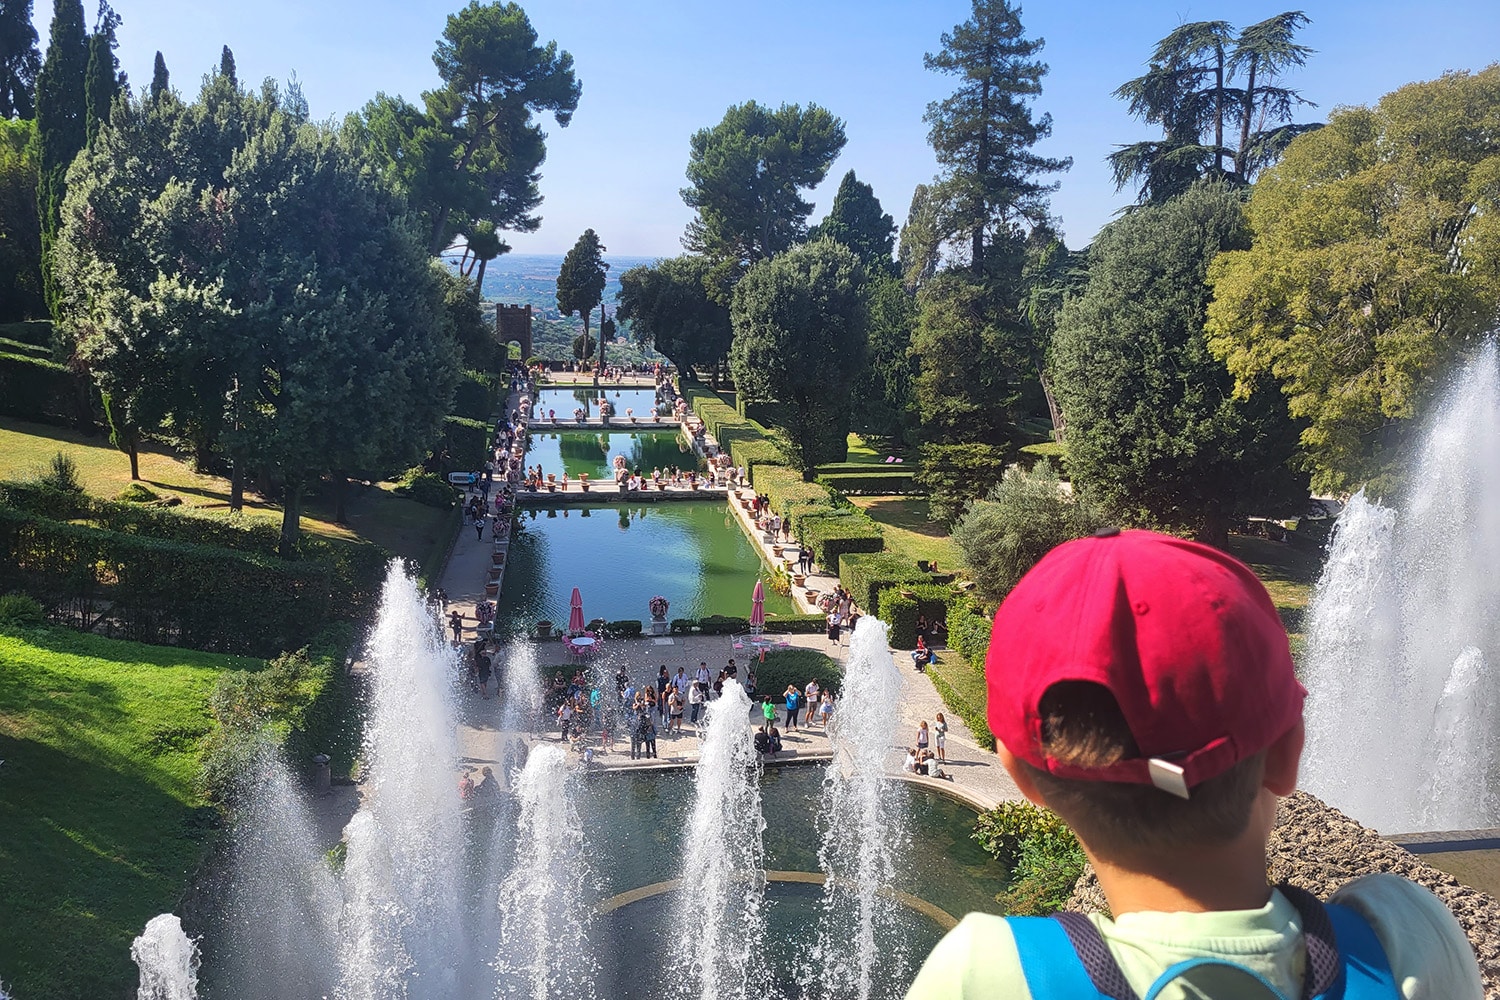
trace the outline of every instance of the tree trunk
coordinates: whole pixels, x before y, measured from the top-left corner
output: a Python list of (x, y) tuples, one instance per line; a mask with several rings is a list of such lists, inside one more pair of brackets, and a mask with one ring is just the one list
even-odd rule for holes
[(1235, 155), (1236, 173), (1242, 183), (1248, 183), (1248, 154), (1254, 105), (1255, 82), (1258, 56), (1252, 55), (1249, 62), (1247, 83), (1241, 123), (1239, 147)]
[(1196, 537), (1198, 541), (1222, 550), (1228, 550), (1229, 520), (1220, 502), (1211, 500), (1205, 507), (1204, 518)]
[(1050, 380), (1038, 365), (1038, 371), (1039, 381), (1044, 395), (1054, 429), (1053, 439), (1060, 443), (1066, 441), (1066, 426), (1064, 416), (1054, 394)]
[(135, 481), (140, 481), (139, 462), (139, 434), (132, 428), (127, 438), (127, 453), (130, 459), (131, 479)]
[(300, 531), (300, 512), (303, 488), (301, 481), (288, 480), (285, 485), (284, 510), (278, 554), (285, 559), (295, 558)]
[(236, 457), (232, 461), (230, 484), (230, 492), (229, 509), (233, 512), (243, 511), (245, 474), (243, 459)]
[[(972, 272), (977, 278), (983, 274), (984, 258), (984, 231), (988, 218), (988, 200), (981, 194), (972, 235), (971, 258)], [(989, 125), (985, 124), (981, 127), (976, 154), (976, 174), (982, 181), (987, 176), (989, 165)], [(982, 122), (989, 123), (991, 110), (990, 91), (992, 84), (987, 74), (981, 84), (980, 107), (980, 118)]]
[(1216, 88), (1215, 93), (1215, 162), (1219, 176), (1223, 175), (1223, 159), (1224, 147), (1223, 143), (1224, 109), (1223, 101), (1224, 93), (1224, 52), (1221, 44), (1215, 48), (1217, 59), (1215, 69)]
[(479, 263), (475, 289), (478, 295), (482, 300), (482, 290), (483, 282), (487, 266), (487, 259), (481, 259)]
[(599, 306), (601, 311), (601, 323), (600, 327), (601, 333), (599, 340), (597, 352), (597, 357), (596, 374), (601, 377), (604, 371), (605, 351), (605, 347), (603, 327), (605, 316), (605, 307), (602, 301)]

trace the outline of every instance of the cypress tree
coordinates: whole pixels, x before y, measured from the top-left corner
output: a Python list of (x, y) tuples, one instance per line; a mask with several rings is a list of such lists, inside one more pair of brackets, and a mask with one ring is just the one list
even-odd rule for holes
[(49, 47), (37, 83), (36, 120), (40, 154), (38, 209), (41, 224), (44, 294), (56, 319), (58, 299), (52, 276), (50, 253), (58, 228), (61, 208), (65, 193), (65, 175), (69, 166), (86, 141), (85, 81), (89, 51), (89, 42), (80, 0), (55, 0)]
[(149, 91), (150, 99), (154, 102), (169, 91), (169, 75), (162, 52), (156, 51), (153, 76)]
[(0, 118), (31, 119), (34, 115), (34, 94), (41, 58), (37, 47), (38, 37), (31, 21), (33, 7), (32, 0), (0, 0)]
[(112, 10), (107, 2), (101, 2), (98, 21), (88, 44), (89, 53), (85, 80), (86, 126), (86, 138), (89, 143), (93, 142), (101, 125), (108, 122), (111, 103), (119, 92), (121, 83), (114, 51), (117, 46), (116, 29), (120, 22), (119, 15)]
[(231, 84), (237, 84), (236, 67), (234, 56), (229, 46), (225, 45), (222, 50), (221, 57), (221, 62), (219, 71), (220, 75), (226, 77)]

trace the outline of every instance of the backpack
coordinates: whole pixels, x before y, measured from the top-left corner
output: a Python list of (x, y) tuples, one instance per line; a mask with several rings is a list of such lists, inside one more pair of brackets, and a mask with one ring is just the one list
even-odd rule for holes
[[(1097, 927), (1081, 913), (1060, 912), (1047, 917), (1007, 917), (1032, 1000), (1140, 1000), (1124, 976)], [(1307, 967), (1300, 1000), (1400, 1000), (1400, 994), (1381, 945), (1364, 918), (1350, 908), (1324, 903), (1305, 891), (1284, 884), (1277, 887), (1301, 914), (1307, 949)], [(1144, 1000), (1155, 1000), (1166, 986), (1176, 983), (1197, 988), (1197, 995), (1220, 1000), (1290, 1000), (1256, 973), (1222, 958), (1201, 957), (1180, 962), (1166, 969), (1145, 994)]]

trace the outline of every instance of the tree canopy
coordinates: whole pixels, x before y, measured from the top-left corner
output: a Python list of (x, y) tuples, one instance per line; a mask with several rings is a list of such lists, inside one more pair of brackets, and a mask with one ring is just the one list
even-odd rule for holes
[(814, 207), (800, 193), (821, 183), (846, 142), (843, 121), (821, 107), (784, 104), (774, 110), (752, 101), (730, 107), (719, 124), (697, 131), (691, 138), (687, 177), (691, 185), (680, 192), (685, 203), (697, 212), (682, 241), (688, 250), (735, 267), (746, 266), (783, 252), (807, 236), (806, 220)]
[(1323, 129), (1293, 141), (1281, 163), (1258, 178), (1247, 206), (1254, 244), (1225, 253), (1209, 272), (1215, 298), (1208, 313), (1209, 344), (1235, 375), (1238, 394), (1254, 398), (1268, 374), (1278, 381), (1293, 415), (1307, 422), (1302, 439), (1318, 490), (1350, 490), (1365, 482), (1387, 486), (1411, 418), (1436, 386), (1449, 361), (1493, 328), (1500, 311), (1500, 155), (1491, 137), (1500, 132), (1500, 64), (1477, 73), (1452, 73), (1434, 81), (1410, 84), (1385, 96), (1375, 107), (1342, 108)]
[(40, 218), (43, 287), (49, 308), (57, 316), (57, 291), (51, 264), (52, 248), (66, 191), (66, 175), (69, 166), (86, 141), (85, 81), (89, 49), (81, 0), (55, 0), (47, 55), (37, 79), (36, 119), (39, 163), (38, 213)]
[(827, 216), (809, 234), (809, 239), (829, 238), (850, 248), (868, 270), (890, 271), (892, 267), (896, 227), (893, 218), (883, 210), (870, 185), (859, 181), (851, 168), (842, 178)]
[(433, 57), (444, 86), (423, 94), (424, 108), (381, 93), (349, 125), (356, 141), (406, 195), (413, 210), (423, 218), (429, 251), (436, 255), (460, 240), (467, 246), (480, 222), (488, 222), (494, 231), (534, 232), (539, 227), (539, 169), (546, 156), (545, 134), (533, 116), (549, 112), (560, 127), (567, 127), (580, 98), (581, 86), (574, 76), (572, 56), (552, 42), (541, 44), (529, 19), (519, 4), (475, 1), (449, 17)]
[(36, 80), (41, 64), (37, 33), (32, 24), (33, 0), (0, 0), (0, 118), (13, 118), (28, 119), (33, 118)]
[(111, 103), (126, 84), (125, 76), (120, 71), (114, 52), (118, 45), (116, 32), (121, 20), (108, 3), (101, 0), (96, 25), (89, 41), (85, 82), (86, 136), (88, 141), (93, 141), (100, 127), (109, 120)]
[(1128, 521), (1189, 528), (1211, 543), (1224, 545), (1230, 518), (1237, 514), (1299, 513), (1307, 497), (1307, 477), (1293, 472), (1298, 432), (1278, 399), (1235, 398), (1233, 378), (1209, 351), (1203, 330), (1209, 298), (1206, 274), (1216, 254), (1249, 245), (1240, 196), (1223, 183), (1201, 184), (1163, 205), (1142, 208), (1106, 226), (1092, 246), (1087, 288), (1062, 307), (1053, 344), (1056, 391), (1068, 419), (1068, 467), (1076, 486)]
[(752, 267), (735, 287), (730, 310), (734, 333), (729, 362), (740, 398), (746, 402), (780, 402), (782, 416), (779, 422), (787, 434), (789, 461), (811, 482), (817, 465), (846, 458), (850, 415), (850, 387), (864, 360), (866, 348), (866, 308), (863, 293), (864, 273), (857, 257), (848, 248), (826, 239), (801, 245)]
[(41, 316), (47, 311), (41, 285), (41, 254), (39, 221), (37, 213), (38, 159), (34, 141), (35, 123), (27, 120), (11, 121), (0, 119), (0, 322), (10, 322)]
[(642, 346), (650, 346), (669, 358), (681, 370), (704, 366), (716, 372), (727, 356), (732, 338), (729, 307), (708, 292), (714, 265), (704, 257), (686, 255), (632, 268), (620, 274), (618, 319), (630, 321), (632, 336)]
[(942, 200), (953, 217), (947, 228), (967, 239), (970, 264), (976, 274), (983, 272), (988, 242), (1007, 237), (1012, 226), (1038, 224), (1048, 217), (1047, 195), (1058, 186), (1037, 178), (1071, 168), (1071, 159), (1041, 157), (1031, 147), (1051, 134), (1051, 115), (1044, 114), (1034, 120), (1029, 102), (1041, 93), (1041, 80), (1049, 68), (1034, 58), (1044, 45), (1043, 39), (1026, 39), (1019, 9), (1006, 0), (973, 0), (971, 18), (942, 36), (942, 51), (924, 56), (924, 65), (931, 70), (960, 77), (959, 87), (949, 98), (929, 104), (923, 119), (930, 125), (929, 140), (943, 169), (939, 186)]
[(1298, 135), (1321, 126), (1290, 123), (1298, 106), (1312, 104), (1295, 91), (1275, 84), (1287, 70), (1303, 65), (1313, 50), (1294, 42), (1295, 33), (1310, 20), (1300, 11), (1288, 11), (1242, 29), (1237, 36), (1229, 23), (1221, 20), (1184, 23), (1158, 42), (1147, 73), (1120, 86), (1114, 95), (1128, 102), (1131, 115), (1163, 129), (1163, 138), (1124, 145), (1108, 156), (1118, 189), (1136, 183), (1140, 203), (1160, 203), (1179, 194), (1203, 176), (1247, 184)]
[(180, 433), (195, 427), (207, 448), (275, 477), (284, 490), (283, 553), (295, 547), (302, 489), (314, 477), (347, 471), (388, 472), (417, 460), (436, 437), (457, 377), (457, 348), (443, 332), (440, 285), (423, 242), (400, 213), (400, 203), (372, 180), (334, 132), (304, 121), (304, 103), (267, 84), (258, 95), (243, 91), (226, 75), (213, 74), (195, 102), (124, 99), (118, 116), (76, 164), (57, 250), (64, 330), (126, 424), (149, 429), (165, 421)]

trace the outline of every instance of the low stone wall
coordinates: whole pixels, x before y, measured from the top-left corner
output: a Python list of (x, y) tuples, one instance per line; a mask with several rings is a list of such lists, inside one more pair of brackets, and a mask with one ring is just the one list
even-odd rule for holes
[[(1479, 962), (1487, 1000), (1500, 1000), (1500, 900), (1463, 884), (1309, 794), (1300, 792), (1283, 800), (1268, 847), (1268, 879), (1272, 884), (1287, 882), (1325, 899), (1342, 885), (1359, 876), (1386, 871), (1422, 884), (1439, 897), (1454, 913), (1469, 938)], [(1102, 892), (1090, 866), (1080, 878), (1066, 908), (1088, 912), (1107, 911)]]

